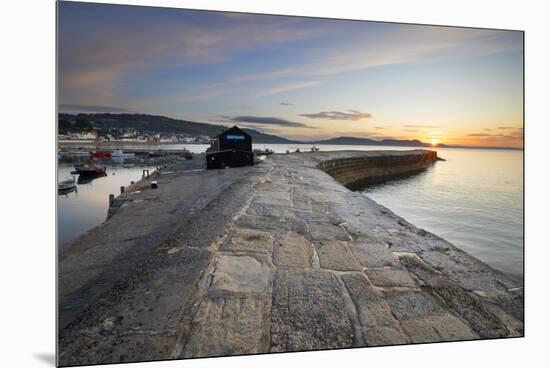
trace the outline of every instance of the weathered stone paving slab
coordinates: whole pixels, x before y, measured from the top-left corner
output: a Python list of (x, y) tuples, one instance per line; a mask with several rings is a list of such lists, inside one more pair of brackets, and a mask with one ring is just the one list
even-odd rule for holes
[(312, 239), (319, 240), (329, 240), (348, 241), (352, 239), (347, 232), (341, 227), (336, 225), (323, 223), (317, 223), (313, 222), (308, 224), (310, 235)]
[(409, 273), (405, 270), (396, 268), (367, 268), (365, 271), (369, 279), (373, 285), (380, 287), (417, 287), (418, 285), (412, 278)]
[(490, 338), (507, 336), (510, 332), (499, 319), (485, 308), (482, 305), (477, 299), (449, 280), (425, 264), (416, 255), (401, 255), (399, 258), (402, 263), (425, 283), (425, 288), (442, 299), (450, 310), (469, 322), (473, 329), (481, 336)]
[(245, 228), (238, 228), (232, 236), (229, 242), (221, 246), (221, 251), (248, 252), (270, 254), (273, 252), (273, 237), (269, 232), (249, 229)]
[(265, 322), (269, 317), (271, 294), (218, 293), (211, 293), (200, 305), (193, 321), (190, 333), (182, 357), (213, 356), (223, 356), (239, 354), (247, 354), (268, 352), (269, 344), (269, 335), (268, 326)]
[[(134, 203), (120, 210), (103, 226), (94, 230), (70, 252), (62, 256), (62, 311), (67, 308), (68, 326), (60, 331), (60, 363), (65, 364), (108, 363), (127, 361), (198, 357), (459, 340), (523, 335), (523, 285), (456, 248), (446, 241), (415, 226), (368, 198), (345, 188), (335, 178), (346, 184), (360, 182), (362, 176), (387, 175), (428, 166), (435, 156), (418, 149), (414, 151), (322, 152), (270, 156), (259, 165), (243, 170), (242, 178), (235, 178), (233, 169), (211, 173), (197, 172), (198, 182), (211, 176), (224, 185), (211, 200), (198, 202), (163, 194), (164, 201), (175, 201), (167, 208), (183, 220), (162, 228), (149, 224), (135, 233), (143, 235), (155, 229), (155, 236), (146, 244), (127, 239), (131, 234), (127, 231), (107, 245), (92, 244), (90, 239), (105, 239), (116, 222), (125, 223), (133, 207), (144, 209), (144, 202)], [(107, 277), (117, 270), (117, 259), (128, 257), (115, 281)], [(154, 206), (155, 219), (168, 219), (159, 206)], [(193, 216), (184, 215), (178, 205), (193, 209)], [(211, 194), (213, 188), (199, 189)]]
[(468, 325), (456, 317), (450, 314), (445, 314), (401, 321), (401, 325), (404, 331), (410, 338), (412, 343), (423, 343), (439, 341), (469, 340), (479, 338), (479, 335), (475, 334)]
[(292, 269), (278, 269), (274, 280), (271, 325), (271, 351), (294, 351), (349, 347), (352, 346), (353, 336), (351, 323), (345, 313), (343, 298), (339, 283), (335, 275), (323, 271)]
[(269, 259), (258, 259), (254, 257), (246, 255), (239, 256), (227, 255), (219, 255), (215, 261), (215, 269), (211, 286), (214, 289), (241, 292), (255, 293), (266, 292), (269, 286), (270, 268)]
[(279, 267), (290, 267), (311, 268), (312, 266), (313, 250), (313, 245), (306, 239), (297, 233), (289, 232), (291, 233), (284, 234), (276, 241), (273, 250), (273, 263)]
[(350, 245), (350, 247), (352, 252), (362, 265), (366, 267), (376, 267), (395, 266), (396, 264), (391, 252), (386, 244), (375, 240), (355, 242)]
[(368, 346), (395, 344), (403, 344), (409, 342), (407, 336), (402, 332), (398, 322), (394, 317), (389, 306), (382, 296), (380, 292), (376, 290), (363, 274), (359, 273), (355, 273), (341, 276), (357, 309), (363, 339)]
[(328, 269), (342, 271), (362, 270), (362, 267), (353, 255), (345, 242), (333, 241), (323, 241), (315, 246), (320, 262), (321, 267), (324, 269)]

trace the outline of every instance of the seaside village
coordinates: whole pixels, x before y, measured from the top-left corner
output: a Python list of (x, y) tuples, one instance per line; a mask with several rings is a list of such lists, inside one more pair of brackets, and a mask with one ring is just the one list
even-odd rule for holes
[(58, 140), (61, 142), (85, 141), (92, 142), (117, 142), (140, 143), (169, 143), (206, 144), (210, 143), (211, 139), (208, 135), (191, 136), (182, 134), (168, 133), (156, 133), (145, 131), (141, 131), (133, 129), (109, 129), (109, 132), (102, 132), (97, 130), (83, 131), (69, 131), (58, 134)]

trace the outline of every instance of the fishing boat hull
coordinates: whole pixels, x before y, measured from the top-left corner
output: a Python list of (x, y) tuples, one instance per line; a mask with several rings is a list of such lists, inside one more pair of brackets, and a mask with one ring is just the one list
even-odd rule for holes
[(76, 182), (74, 178), (70, 179), (68, 179), (58, 183), (58, 193), (61, 194), (65, 194), (76, 190), (77, 187)]
[(79, 185), (91, 183), (94, 180), (103, 177), (107, 176), (108, 175), (104, 172), (102, 173), (86, 174), (82, 175), (84, 174), (79, 175), (78, 179), (78, 183)]
[(91, 152), (91, 155), (96, 158), (110, 158), (112, 157), (112, 153), (108, 152)]
[(75, 166), (75, 170), (79, 175), (88, 176), (86, 175), (93, 176), (106, 173), (106, 168), (104, 167), (94, 166), (90, 166), (86, 165), (84, 166), (76, 164)]

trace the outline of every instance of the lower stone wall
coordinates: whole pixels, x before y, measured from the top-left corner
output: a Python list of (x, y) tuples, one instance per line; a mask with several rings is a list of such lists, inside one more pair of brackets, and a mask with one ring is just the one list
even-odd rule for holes
[(433, 151), (421, 150), (399, 155), (393, 155), (369, 157), (355, 157), (341, 158), (324, 161), (319, 163), (317, 167), (333, 177), (343, 185), (351, 189), (355, 189), (365, 185), (397, 177), (414, 173), (425, 169), (438, 160), (437, 152)]

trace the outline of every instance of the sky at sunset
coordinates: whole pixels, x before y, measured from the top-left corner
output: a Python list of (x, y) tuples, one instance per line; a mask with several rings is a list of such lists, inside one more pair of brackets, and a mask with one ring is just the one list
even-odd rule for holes
[(242, 126), (294, 139), (307, 140), (345, 136), (372, 138), (420, 139), (424, 142), (462, 145), (523, 147), (523, 36), (522, 32), (273, 16), (63, 2), (59, 4), (58, 78), (60, 112), (129, 112), (161, 115), (200, 122)]

